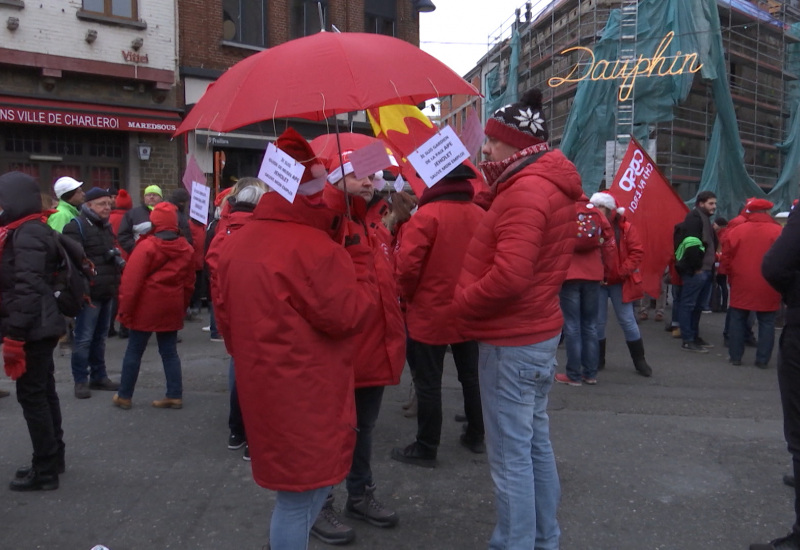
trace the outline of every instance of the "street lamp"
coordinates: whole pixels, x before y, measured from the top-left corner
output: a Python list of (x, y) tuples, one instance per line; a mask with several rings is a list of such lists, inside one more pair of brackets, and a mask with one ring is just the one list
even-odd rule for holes
[(434, 11), (436, 8), (431, 0), (413, 0), (413, 6), (416, 11), (426, 13)]

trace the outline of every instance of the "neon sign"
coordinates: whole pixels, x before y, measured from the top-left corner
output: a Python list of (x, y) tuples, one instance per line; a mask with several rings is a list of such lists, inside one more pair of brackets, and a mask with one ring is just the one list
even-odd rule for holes
[[(582, 62), (576, 63), (567, 76), (563, 78), (555, 77), (549, 79), (548, 84), (552, 89), (567, 83), (576, 83), (587, 79), (591, 81), (612, 80), (622, 79), (619, 90), (619, 100), (624, 101), (629, 99), (632, 92), (634, 82), (637, 77), (674, 76), (689, 73), (694, 74), (702, 69), (703, 64), (698, 62), (698, 53), (683, 54), (679, 50), (673, 57), (664, 55), (672, 42), (675, 33), (671, 30), (662, 40), (656, 49), (653, 57), (648, 58), (640, 55), (637, 60), (596, 60), (594, 53), (591, 49), (579, 46), (566, 49), (559, 53), (564, 55), (574, 51), (587, 52), (591, 59), (590, 63)], [(577, 74), (584, 65), (588, 67), (583, 74)]]

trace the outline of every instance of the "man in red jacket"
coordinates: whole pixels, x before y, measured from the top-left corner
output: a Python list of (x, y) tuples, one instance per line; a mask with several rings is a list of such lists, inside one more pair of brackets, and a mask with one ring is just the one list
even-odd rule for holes
[(541, 92), (533, 89), (518, 103), (498, 109), (485, 125), (488, 139), (481, 150), (487, 161), (481, 164), (490, 189), (482, 201), (489, 204), (487, 213), (478, 226), (466, 253), (454, 301), (454, 318), (460, 322), (462, 338), (479, 340), (479, 376), (489, 461), (496, 492), (497, 523), (489, 545), (490, 549), (557, 550), (560, 532), (556, 516), (560, 494), (560, 485), (550, 438), (546, 403), (555, 376), (556, 352), (563, 322), (558, 296), (575, 247), (576, 223), (575, 201), (582, 195), (580, 176), (572, 163), (559, 151), (548, 151), (548, 129), (542, 113)]
[(763, 257), (780, 235), (782, 229), (767, 212), (775, 205), (766, 199), (750, 199), (743, 215), (745, 221), (726, 232), (723, 243), (721, 263), (728, 275), (731, 290), (730, 303), (729, 349), (730, 361), (733, 365), (741, 365), (748, 331), (747, 320), (751, 312), (755, 312), (758, 322), (759, 331), (757, 344), (755, 365), (765, 370), (771, 357), (774, 344), (775, 320), (780, 304), (780, 294), (769, 285), (762, 275), (760, 267)]

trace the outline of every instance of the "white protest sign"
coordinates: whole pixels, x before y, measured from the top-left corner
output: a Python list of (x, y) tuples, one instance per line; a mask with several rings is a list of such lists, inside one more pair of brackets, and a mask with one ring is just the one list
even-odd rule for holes
[(205, 225), (207, 224), (209, 211), (210, 197), (211, 190), (203, 183), (192, 181), (190, 211), (190, 217)]
[(451, 127), (447, 126), (441, 130), (413, 152), (406, 156), (427, 186), (431, 187), (458, 165), (469, 157), (468, 152)]
[(304, 166), (286, 153), (276, 147), (273, 143), (269, 142), (259, 170), (258, 177), (291, 203), (293, 203), (300, 181), (305, 170)]

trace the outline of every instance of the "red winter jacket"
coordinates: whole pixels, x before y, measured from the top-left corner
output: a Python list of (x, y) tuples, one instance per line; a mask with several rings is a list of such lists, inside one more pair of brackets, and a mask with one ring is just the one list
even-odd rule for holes
[(140, 331), (166, 332), (180, 330), (183, 326), (185, 311), (188, 306), (194, 289), (195, 273), (192, 261), (193, 253), (192, 246), (184, 239), (177, 236), (177, 217), (173, 228), (154, 225), (154, 233), (140, 239), (131, 254), (122, 275), (119, 291), (119, 321), (128, 328)]
[(224, 281), (215, 313), (220, 330), (233, 355), (239, 400), (247, 430), (254, 479), (259, 485), (273, 490), (304, 491), (340, 483), (350, 469), (355, 438), (355, 414), (352, 357), (355, 338), (376, 306), (370, 283), (362, 283), (348, 252), (339, 244), (342, 218), (320, 202), (299, 194), (291, 204), (276, 192), (265, 194), (255, 209), (252, 219), (226, 239), (218, 264), (219, 279)]
[(745, 221), (726, 231), (722, 249), (721, 264), (726, 270), (730, 287), (730, 305), (735, 308), (762, 312), (777, 311), (780, 306), (780, 294), (771, 287), (761, 274), (761, 265), (763, 257), (780, 235), (782, 228), (764, 211), (744, 214)]
[(580, 177), (572, 163), (558, 150), (546, 153), (533, 163), (531, 157), (525, 157), (508, 168), (492, 188), (491, 204), (487, 213), (477, 228), (467, 251), (455, 296), (454, 318), (462, 323), (461, 333), (465, 339), (475, 339), (495, 345), (514, 346), (538, 343), (558, 335), (563, 323), (558, 294), (565, 278), (575, 244), (575, 202), (582, 194)]
[[(372, 280), (376, 282), (375, 292), (379, 297), (378, 306), (371, 317), (365, 322), (365, 330), (355, 338), (355, 351), (353, 357), (353, 363), (355, 371), (355, 388), (394, 385), (399, 383), (405, 360), (405, 327), (397, 295), (390, 250), (379, 234), (381, 230), (389, 234), (384, 225), (370, 226), (366, 203), (362, 198), (350, 195), (351, 216), (361, 230), (364, 241), (369, 243), (372, 253), (372, 261), (369, 267), (372, 271)], [(323, 194), (326, 204), (333, 210), (341, 214), (345, 213), (345, 193), (331, 185), (326, 185)]]
[[(602, 241), (599, 247), (587, 250), (581, 250), (575, 249), (567, 272), (566, 281), (604, 281), (604, 265), (612, 265), (616, 258), (616, 244), (613, 232), (607, 218), (601, 214), (596, 217), (600, 220)], [(581, 211), (590, 200), (584, 195), (576, 202), (576, 211)]]
[(221, 252), (228, 236), (238, 230), (248, 221), (252, 219), (253, 215), (252, 211), (243, 211), (229, 212), (225, 217), (225, 224), (222, 231), (217, 230), (210, 244), (205, 259), (208, 267), (209, 279), (210, 297), (215, 307), (220, 300), (220, 287), (218, 273), (218, 265)]
[(608, 285), (622, 284), (622, 303), (628, 303), (642, 298), (644, 294), (643, 289), (643, 280), (639, 268), (644, 257), (644, 247), (636, 228), (622, 216), (615, 212), (611, 221), (612, 231), (617, 238), (616, 261), (605, 265), (605, 280)]
[(404, 224), (398, 242), (395, 273), (401, 297), (406, 303), (406, 320), (409, 336), (416, 341), (433, 345), (453, 344), (464, 340), (450, 317), (453, 298), (465, 253), (477, 227), (486, 212), (471, 201), (470, 195), (463, 193), (463, 200), (444, 199), (426, 203)]
[(204, 267), (204, 258), (205, 252), (204, 250), (206, 226), (190, 217), (189, 223), (192, 239), (194, 252), (193, 259), (194, 271), (202, 271)]

